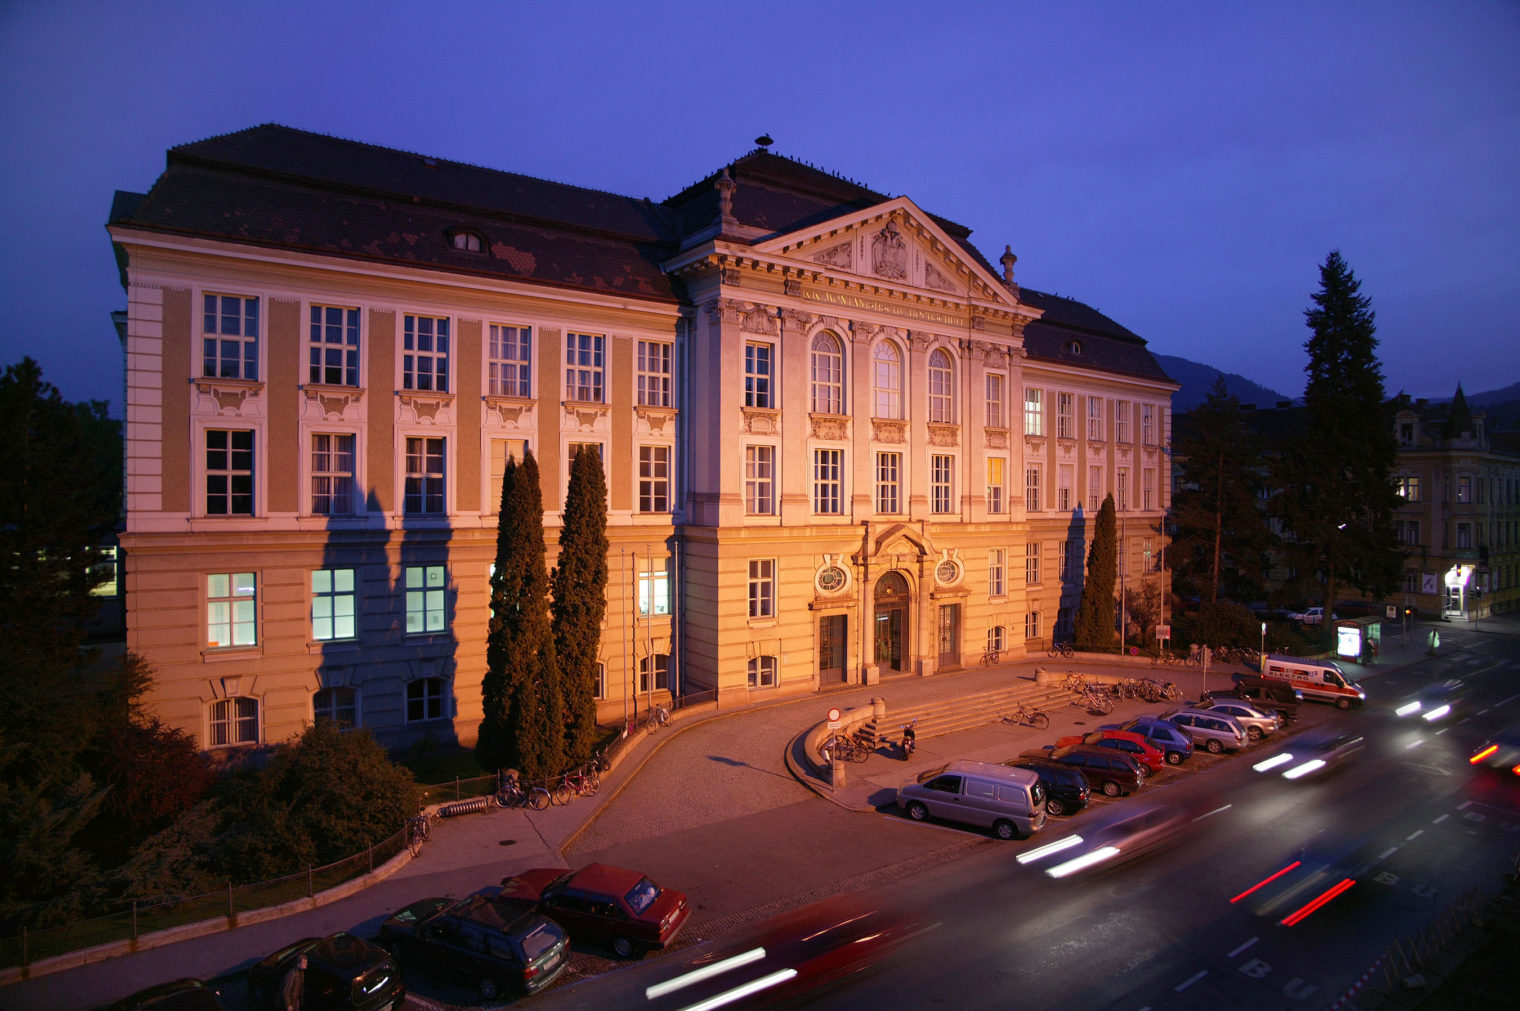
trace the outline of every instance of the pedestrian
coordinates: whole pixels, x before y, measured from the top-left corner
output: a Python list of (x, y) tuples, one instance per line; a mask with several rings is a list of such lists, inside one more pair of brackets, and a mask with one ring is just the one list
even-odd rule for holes
[(302, 1005), (304, 990), (304, 977), (308, 962), (306, 954), (302, 954), (297, 959), (295, 964), (286, 975), (282, 984), (281, 991), (284, 1011), (300, 1011)]

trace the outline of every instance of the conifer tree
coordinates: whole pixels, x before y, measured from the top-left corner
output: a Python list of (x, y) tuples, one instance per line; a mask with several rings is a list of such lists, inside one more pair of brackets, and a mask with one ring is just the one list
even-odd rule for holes
[(542, 779), (561, 769), (564, 724), (556, 658), (548, 611), (549, 582), (546, 568), (541, 487), (536, 459), (527, 450), (521, 465), (509, 460), (504, 474), (487, 643), (487, 670), (482, 681), (483, 716), (476, 747), (477, 761), (487, 770), (514, 768), (530, 779)]
[(1114, 500), (1111, 494), (1106, 496), (1098, 514), (1093, 543), (1090, 550), (1086, 576), (1076, 622), (1075, 634), (1077, 645), (1088, 648), (1107, 649), (1112, 646), (1115, 632), (1115, 588), (1117, 577), (1117, 524)]
[(597, 739), (595, 692), (596, 673), (606, 601), (608, 540), (606, 530), (606, 487), (599, 453), (582, 449), (573, 462), (563, 515), (559, 556), (551, 578), (553, 598), (551, 608), (553, 631), (559, 665), (565, 722), (565, 754), (568, 765), (583, 762), (590, 757)]
[[(1316, 306), (1304, 312), (1313, 336), (1303, 345), (1309, 356), (1305, 401), (1309, 418), (1308, 433), (1282, 453), (1278, 483), (1282, 491), (1274, 507), (1291, 537), (1288, 545), (1300, 571), (1317, 573), (1326, 615), (1332, 613), (1339, 585), (1349, 581), (1374, 600), (1395, 590), (1402, 563), (1395, 542), (1392, 511), (1400, 504), (1391, 480), (1398, 453), (1390, 409), (1386, 401), (1370, 300), (1360, 294), (1360, 285), (1338, 251), (1332, 251), (1320, 269), (1321, 289), (1311, 297)], [(1328, 619), (1322, 627), (1327, 636), (1334, 632)]]

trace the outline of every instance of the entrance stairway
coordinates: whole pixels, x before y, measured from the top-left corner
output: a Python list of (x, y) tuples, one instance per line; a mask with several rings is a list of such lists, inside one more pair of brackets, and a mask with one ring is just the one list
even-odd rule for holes
[(1021, 704), (1031, 709), (1050, 712), (1067, 708), (1073, 695), (1059, 684), (1026, 683), (1008, 687), (972, 693), (921, 705), (898, 709), (889, 706), (885, 718), (871, 720), (862, 725), (860, 734), (874, 746), (900, 743), (904, 724), (915, 721), (915, 733), (918, 740), (987, 725), (1016, 710)]

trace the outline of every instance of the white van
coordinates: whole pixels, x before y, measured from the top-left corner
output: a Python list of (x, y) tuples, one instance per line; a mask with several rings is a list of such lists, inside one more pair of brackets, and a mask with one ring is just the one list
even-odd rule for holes
[(1365, 702), (1366, 695), (1361, 686), (1349, 679), (1335, 662), (1269, 654), (1261, 672), (1265, 678), (1286, 683), (1299, 690), (1304, 698), (1332, 702), (1342, 709)]
[(915, 779), (903, 783), (898, 792), (898, 804), (912, 820), (921, 821), (933, 817), (991, 828), (1000, 839), (1029, 836), (1042, 827), (1046, 819), (1046, 794), (1038, 775), (1030, 770), (968, 760), (956, 760), (921, 774)]

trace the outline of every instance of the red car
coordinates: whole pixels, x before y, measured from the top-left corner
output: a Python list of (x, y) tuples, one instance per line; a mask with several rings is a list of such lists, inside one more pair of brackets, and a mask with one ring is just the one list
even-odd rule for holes
[(558, 868), (537, 868), (502, 880), (501, 896), (537, 903), (538, 910), (565, 928), (572, 940), (605, 943), (619, 958), (667, 946), (688, 920), (691, 911), (684, 893), (662, 888), (642, 873), (603, 864), (592, 864), (573, 872)]
[(1148, 773), (1157, 773), (1166, 764), (1164, 752), (1158, 749), (1143, 735), (1129, 731), (1115, 730), (1100, 730), (1084, 735), (1072, 735), (1058, 739), (1054, 745), (1058, 748), (1081, 744), (1110, 748), (1128, 755), (1142, 764)]

